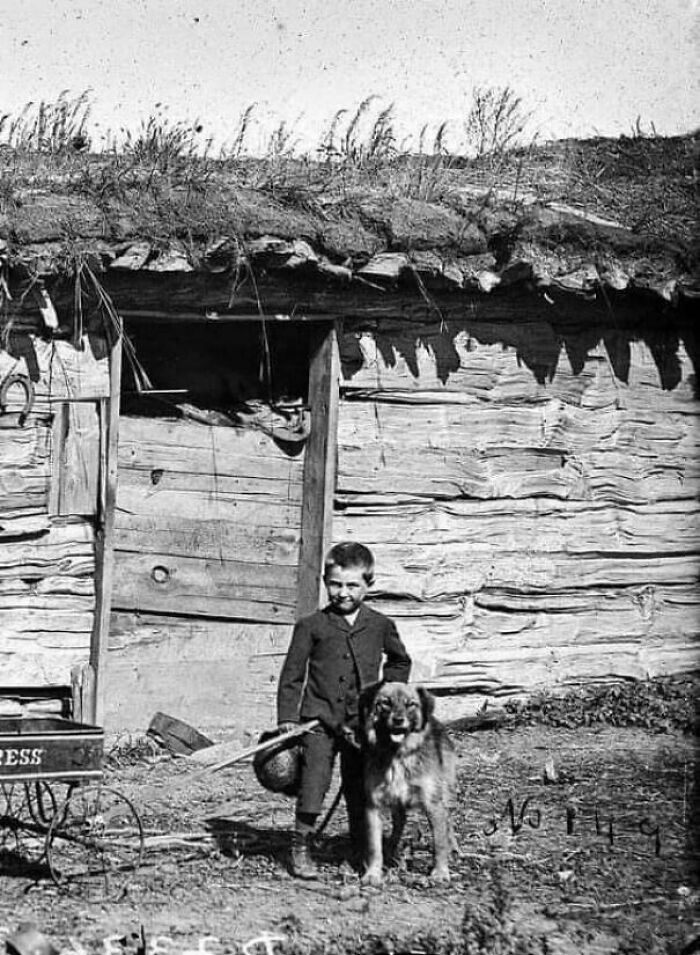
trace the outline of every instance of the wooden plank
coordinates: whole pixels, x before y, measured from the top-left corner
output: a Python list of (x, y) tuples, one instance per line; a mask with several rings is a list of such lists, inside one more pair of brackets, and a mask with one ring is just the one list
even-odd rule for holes
[(62, 487), (66, 472), (66, 443), (69, 426), (69, 406), (67, 402), (58, 402), (55, 407), (53, 415), (51, 437), (51, 472), (48, 505), (48, 511), (51, 516), (57, 516), (62, 513), (61, 509)]
[(309, 378), (309, 402), (311, 410), (311, 433), (307, 442), (304, 469), (304, 487), (301, 520), (301, 539), (297, 604), (296, 608), (298, 617), (309, 613), (318, 607), (321, 593), (323, 562), (332, 534), (333, 501), (335, 486), (336, 437), (337, 433), (339, 363), (336, 327), (332, 326), (313, 342)]
[(107, 726), (111, 729), (144, 729), (157, 709), (162, 708), (202, 729), (226, 727), (228, 733), (245, 742), (254, 741), (261, 730), (275, 724), (275, 695), (278, 673), (292, 631), (289, 624), (264, 623), (115, 612), (111, 618)]
[(147, 667), (170, 659), (194, 663), (201, 661), (210, 662), (236, 660), (257, 654), (281, 656), (285, 654), (291, 635), (291, 627), (286, 623), (279, 623), (236, 620), (224, 620), (113, 610), (111, 617), (109, 640), (110, 659), (139, 660)]
[(194, 554), (201, 558), (220, 559), (230, 555), (240, 562), (281, 566), (296, 566), (298, 561), (300, 531), (298, 527), (269, 527), (262, 523), (249, 525), (222, 520), (205, 520), (177, 515), (158, 514), (154, 516), (131, 515), (119, 510), (116, 515), (115, 550), (186, 556)]
[(90, 642), (89, 662), (94, 678), (92, 689), (91, 722), (102, 725), (105, 709), (105, 672), (107, 664), (107, 647), (114, 569), (114, 522), (117, 493), (119, 420), (122, 356), (122, 333), (121, 328), (110, 348), (109, 361), (109, 399), (100, 403), (100, 502), (98, 518), (99, 523), (95, 551), (95, 584), (96, 594), (94, 620)]
[[(240, 475), (237, 462), (241, 460), (262, 458), (267, 461), (277, 461), (293, 471), (302, 466), (302, 456), (290, 454), (278, 446), (267, 434), (253, 428), (232, 428), (208, 425), (183, 419), (153, 418), (134, 416), (124, 416), (121, 423), (119, 460), (121, 465), (151, 467), (154, 454), (168, 455), (166, 469), (181, 470), (195, 470), (203, 473)], [(207, 468), (193, 467), (188, 460), (177, 468), (178, 457), (175, 452), (189, 450), (204, 452), (215, 465)]]
[(56, 404), (52, 434), (52, 465), (51, 488), (49, 499), (49, 512), (54, 515), (96, 515), (98, 506), (98, 490), (100, 471), (100, 422), (98, 405), (94, 402), (61, 402)]
[(296, 568), (179, 556), (116, 552), (114, 575), (114, 609), (235, 618), (286, 623), (292, 619), (296, 593)]
[(224, 521), (237, 525), (256, 527), (260, 525), (284, 529), (294, 529), (300, 526), (301, 503), (251, 498), (234, 495), (223, 498), (214, 491), (198, 492), (194, 489), (171, 490), (168, 486), (152, 485), (145, 483), (133, 486), (127, 480), (118, 488), (117, 507), (120, 515), (126, 515), (146, 517), (179, 515), (190, 520), (213, 521)]
[(189, 492), (202, 496), (215, 497), (220, 500), (246, 500), (268, 502), (272, 500), (279, 502), (301, 503), (302, 493), (302, 470), (299, 466), (298, 479), (295, 475), (280, 477), (265, 475), (250, 475), (246, 476), (215, 473), (200, 473), (195, 470), (176, 470), (168, 468), (146, 469), (119, 466), (119, 486), (143, 489), (163, 491)]

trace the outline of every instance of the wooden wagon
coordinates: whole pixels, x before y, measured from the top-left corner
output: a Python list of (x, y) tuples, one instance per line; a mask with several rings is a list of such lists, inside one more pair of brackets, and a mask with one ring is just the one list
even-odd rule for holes
[(121, 793), (103, 784), (104, 731), (101, 727), (80, 723), (62, 716), (24, 716), (0, 719), (0, 863), (13, 861), (25, 866), (45, 862), (52, 878), (61, 890), (86, 898), (118, 898), (125, 894), (129, 880), (141, 863), (144, 845), (142, 823), (132, 803)]

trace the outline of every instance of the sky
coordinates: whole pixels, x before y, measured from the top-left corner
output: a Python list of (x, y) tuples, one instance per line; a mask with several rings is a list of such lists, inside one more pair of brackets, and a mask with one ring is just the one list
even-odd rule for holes
[(0, 0), (0, 114), (18, 112), (28, 101), (54, 100), (64, 89), (75, 95), (90, 88), (97, 141), (107, 130), (138, 129), (141, 120), (157, 112), (173, 121), (202, 122), (204, 134), (220, 145), (232, 140), (241, 112), (255, 102), (249, 147), (260, 148), (278, 121), (288, 122), (301, 149), (316, 145), (338, 109), (353, 111), (365, 97), (376, 94), (375, 110), (394, 102), (398, 131), (415, 138), (424, 123), (433, 131), (445, 119), (456, 147), (475, 86), (512, 87), (533, 116), (530, 129), (544, 139), (580, 136), (630, 134), (639, 117), (642, 129), (668, 135), (690, 131), (699, 125), (700, 0), (342, 0), (21, 0)]

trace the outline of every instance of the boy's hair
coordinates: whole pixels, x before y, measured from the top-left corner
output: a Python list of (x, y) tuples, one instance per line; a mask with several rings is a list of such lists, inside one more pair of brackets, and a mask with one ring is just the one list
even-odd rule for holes
[(364, 581), (369, 585), (373, 584), (374, 576), (374, 558), (372, 553), (365, 545), (351, 541), (345, 541), (333, 546), (326, 556), (324, 564), (324, 578), (333, 566), (342, 568), (357, 567), (362, 568)]

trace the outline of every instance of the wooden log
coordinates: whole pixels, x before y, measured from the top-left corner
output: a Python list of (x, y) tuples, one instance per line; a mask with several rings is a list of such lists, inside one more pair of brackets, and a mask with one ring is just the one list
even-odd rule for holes
[(341, 495), (375, 494), (451, 498), (545, 497), (637, 501), (695, 497), (699, 486), (698, 449), (700, 433), (688, 415), (628, 414), (607, 409), (600, 415), (550, 409), (546, 406), (482, 410), (460, 405), (433, 407), (342, 403), (340, 413), (338, 489)]
[(57, 574), (39, 578), (26, 577), (22, 576), (9, 576), (0, 580), (0, 596), (41, 596), (55, 594), (69, 596), (85, 596), (94, 599), (94, 580), (92, 575), (74, 576)]
[[(655, 674), (646, 649), (638, 644), (620, 642), (607, 646), (578, 644), (574, 646), (554, 648), (545, 653), (538, 649), (524, 648), (507, 654), (498, 650), (483, 650), (477, 655), (455, 656), (443, 662), (435, 678), (426, 684), (431, 688), (447, 688), (460, 693), (478, 692), (501, 696), (513, 695), (548, 686), (562, 687), (608, 681), (612, 679), (647, 679)], [(687, 641), (669, 642), (664, 649), (664, 673), (687, 672), (697, 667), (697, 646), (690, 646)], [(672, 654), (676, 660), (671, 664)]]
[(384, 502), (364, 505), (361, 498), (356, 498), (334, 517), (337, 537), (361, 540), (371, 546), (390, 545), (399, 541), (425, 546), (426, 553), (435, 552), (445, 544), (463, 544), (467, 547), (476, 547), (484, 558), (493, 561), (504, 555), (564, 552), (569, 554), (626, 552), (633, 554), (654, 552), (659, 555), (700, 550), (700, 502), (689, 500), (668, 500), (634, 504), (594, 501), (556, 501), (545, 499), (424, 501), (419, 503)]
[[(640, 655), (654, 647), (660, 647), (659, 660), (663, 659), (663, 649), (668, 648), (671, 660), (676, 654), (674, 647), (680, 646), (687, 655), (699, 654), (700, 588), (694, 585), (684, 587), (671, 585), (572, 590), (560, 593), (523, 594), (513, 590), (485, 590), (443, 604), (435, 601), (416, 602), (394, 597), (379, 600), (375, 606), (393, 618), (413, 657), (412, 680), (431, 680), (451, 660), (477, 660), (493, 652), (505, 656), (526, 653), (545, 660), (561, 648), (598, 645), (602, 656), (608, 655), (620, 643), (636, 647)], [(651, 674), (660, 672), (658, 660), (650, 669)]]
[(613, 406), (625, 409), (650, 409), (698, 414), (693, 364), (683, 343), (679, 343), (675, 358), (678, 364), (678, 384), (670, 389), (662, 385), (657, 360), (646, 342), (629, 338), (619, 342), (626, 352), (624, 363), (609, 355), (613, 345), (608, 331), (586, 327), (566, 335), (566, 347), (550, 324), (540, 324), (540, 361), (553, 369), (547, 380), (540, 383), (520, 354), (524, 348), (537, 349), (538, 336), (532, 336), (533, 326), (527, 322), (508, 327), (499, 324), (452, 322), (449, 327), (437, 322), (421, 326), (383, 325), (373, 332), (347, 329), (340, 339), (343, 395), (350, 397), (376, 397), (413, 402), (439, 401), (535, 404), (553, 399), (569, 405), (591, 409)]
[(22, 515), (6, 516), (0, 509), (0, 542), (6, 543), (14, 539), (38, 538), (49, 532), (50, 525), (48, 516), (44, 514), (35, 514), (29, 513)]
[(94, 569), (94, 529), (90, 521), (77, 520), (50, 526), (49, 534), (39, 539), (4, 543), (0, 551), (0, 581), (18, 577), (37, 580), (48, 577), (63, 576), (86, 576), (92, 574)]

